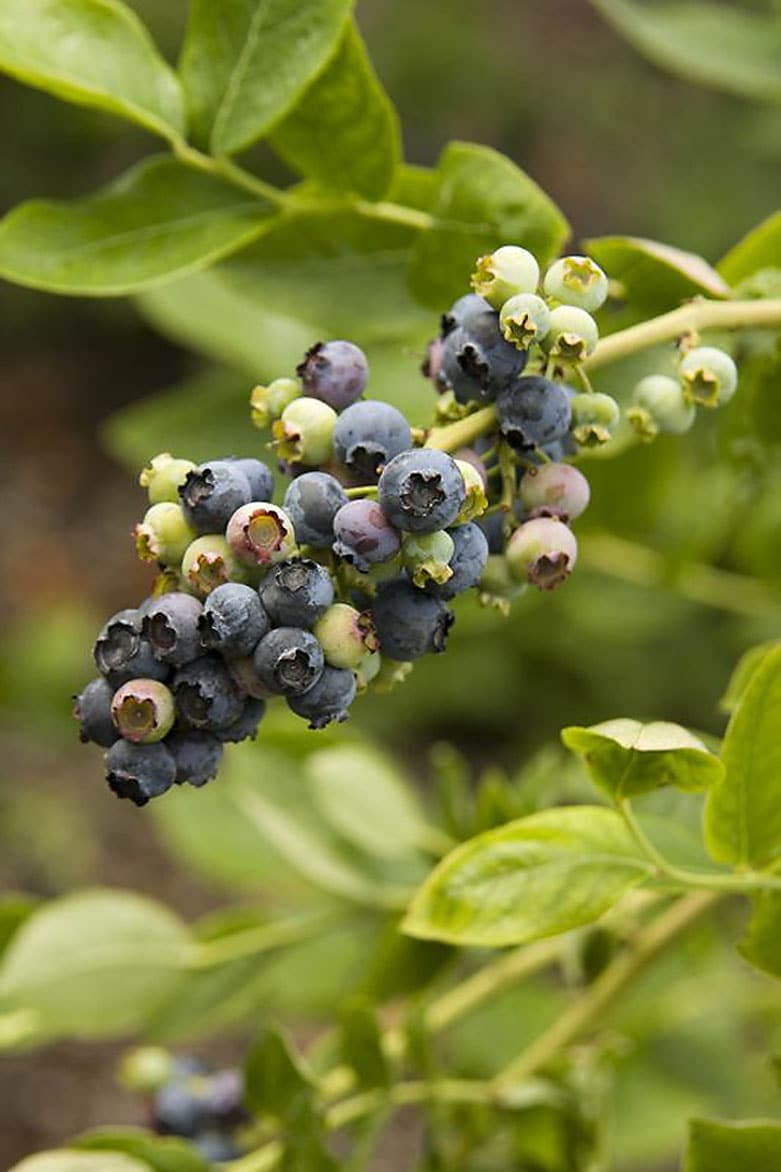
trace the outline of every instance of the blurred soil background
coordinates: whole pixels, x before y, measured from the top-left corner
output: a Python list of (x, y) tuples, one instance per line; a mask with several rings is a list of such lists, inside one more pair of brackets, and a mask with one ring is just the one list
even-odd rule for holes
[[(150, 573), (136, 561), (129, 532), (145, 506), (135, 479), (101, 449), (101, 425), (117, 409), (175, 383), (197, 368), (197, 359), (157, 335), (126, 301), (66, 300), (2, 285), (0, 289), (0, 470), (3, 571), (0, 580), (3, 649), (0, 658), (0, 887), (47, 897), (80, 884), (122, 885), (161, 897), (189, 918), (218, 905), (221, 896), (168, 860), (144, 814), (117, 802), (102, 783), (99, 753), (80, 747), (69, 716), (71, 692), (90, 676), (89, 647), (104, 616), (144, 596)], [(514, 159), (564, 208), (578, 236), (625, 232), (653, 237), (715, 258), (778, 204), (778, 116), (759, 106), (673, 79), (642, 60), (581, 0), (499, 0), (481, 5), (460, 0), (362, 0), (358, 15), (379, 73), (399, 108), (409, 160), (431, 165), (449, 138), (469, 139), (494, 146)], [(539, 634), (529, 649), (519, 629), (515, 658), (500, 662), (501, 633), (486, 649), (488, 690), (478, 702), (435, 682), (441, 661), (427, 665), (411, 698), (359, 703), (357, 720), (386, 738), (403, 722), (413, 760), (446, 735), (479, 760), (510, 759), (544, 740), (570, 719), (598, 719), (624, 712), (627, 692), (637, 711), (714, 726), (714, 704), (734, 655), (756, 631), (663, 594), (601, 584), (603, 610), (590, 593), (549, 608), (550, 656)], [(150, 149), (146, 136), (107, 116), (70, 107), (4, 79), (0, 83), (4, 152), (0, 196), (3, 212), (26, 197), (76, 197), (103, 185)], [(0, 1167), (97, 1123), (140, 1121), (140, 1107), (113, 1084), (117, 1046), (59, 1045), (0, 1061)], [(185, 16), (185, 0), (133, 0), (136, 8), (174, 61)], [(508, 671), (525, 675), (524, 708), (511, 712), (518, 693)], [(234, 1056), (230, 1046), (206, 1048), (216, 1060)], [(670, 612), (668, 638), (651, 619)], [(680, 632), (688, 625), (692, 643), (682, 648)], [(458, 642), (447, 677), (457, 670)], [(684, 655), (690, 678), (680, 678)], [(645, 652), (654, 666), (642, 672)]]

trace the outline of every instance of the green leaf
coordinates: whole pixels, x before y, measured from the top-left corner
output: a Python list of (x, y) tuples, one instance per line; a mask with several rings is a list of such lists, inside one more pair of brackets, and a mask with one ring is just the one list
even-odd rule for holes
[(137, 1159), (154, 1172), (208, 1172), (211, 1166), (193, 1146), (183, 1139), (172, 1137), (157, 1137), (134, 1127), (98, 1128), (82, 1134), (71, 1145), (84, 1151), (101, 1152), (118, 1152)]
[(93, 1152), (62, 1149), (44, 1152), (32, 1156), (15, 1165), (9, 1172), (149, 1172), (149, 1165), (121, 1153)]
[(587, 728), (572, 726), (562, 730), (562, 741), (567, 747), (582, 757), (594, 783), (613, 798), (632, 797), (670, 784), (684, 791), (704, 790), (723, 776), (724, 768), (718, 757), (710, 753), (702, 741), (681, 726), (666, 722), (641, 723), (635, 720), (619, 718)]
[(768, 653), (753, 673), (741, 700), (733, 713), (723, 742), (722, 755), (726, 773), (711, 789), (705, 809), (705, 838), (714, 860), (735, 865), (761, 867), (770, 863), (781, 855), (781, 739), (778, 734), (781, 717), (781, 645)]
[(133, 11), (117, 0), (0, 0), (0, 69), (24, 83), (43, 90), (66, 101), (103, 110), (124, 117), (169, 140), (181, 139), (185, 132), (185, 111), (178, 78), (159, 54), (149, 34)]
[(543, 267), (557, 254), (571, 232), (567, 221), (553, 202), (529, 177), (507, 158), (490, 148), (467, 143), (453, 142), (445, 149), (436, 167), (437, 197), (433, 208), (434, 226), (421, 233), (416, 247), (410, 277), (413, 289), (425, 304), (441, 309), (467, 288), (476, 258), (506, 243), (519, 244), (531, 250)]
[(596, 920), (627, 891), (647, 878), (651, 871), (617, 814), (607, 808), (582, 806), (542, 811), (483, 834), (459, 846), (438, 865), (415, 897), (402, 927), (409, 934), (464, 945), (498, 947), (555, 935)]
[(211, 0), (192, 0), (188, 27), (180, 65), (194, 132), (203, 145), (209, 144), (214, 154), (234, 153), (251, 145), (287, 114), (334, 53), (351, 9), (351, 0), (223, 0), (217, 5)]
[(733, 286), (759, 272), (769, 269), (781, 269), (781, 211), (776, 211), (753, 229), (729, 251), (719, 263), (718, 268), (721, 274)]
[(250, 1110), (258, 1115), (269, 1116), (284, 1121), (300, 1110), (301, 1106), (312, 1102), (314, 1090), (313, 1079), (303, 1060), (295, 1051), (285, 1035), (277, 1028), (265, 1027), (253, 1045), (245, 1065), (245, 1101)]
[(583, 241), (583, 249), (602, 265), (611, 280), (616, 280), (624, 287), (626, 299), (639, 310), (655, 313), (678, 306), (681, 301), (698, 295), (716, 298), (729, 297), (729, 287), (720, 275), (702, 257), (655, 241), (630, 236), (606, 236)]
[(781, 22), (778, 18), (723, 4), (687, 2), (644, 4), (622, 0), (591, 0), (598, 11), (639, 51), (660, 67), (684, 78), (752, 99), (781, 101)]
[(272, 147), (293, 169), (329, 188), (356, 192), (373, 200), (385, 195), (392, 181), (401, 153), (399, 124), (394, 108), (375, 73), (360, 35), (352, 21), (342, 38), (338, 51), (293, 109), (271, 133), (269, 140)]
[(728, 713), (732, 713), (742, 699), (754, 673), (769, 652), (781, 647), (781, 643), (777, 641), (771, 641), (753, 646), (742, 655), (732, 673), (726, 690), (719, 702), (720, 709)]
[(328, 822), (344, 837), (368, 853), (389, 859), (400, 858), (416, 853), (428, 830), (408, 781), (392, 762), (374, 749), (357, 746), (331, 748), (315, 753), (307, 764), (315, 801)]
[(739, 947), (740, 954), (755, 967), (777, 978), (781, 978), (781, 891), (764, 891), (752, 899), (752, 913)]
[(688, 1144), (682, 1172), (731, 1172), (738, 1169), (742, 1172), (768, 1172), (781, 1166), (781, 1124), (768, 1120), (743, 1121), (731, 1123), (700, 1119), (690, 1120)]
[(175, 987), (192, 955), (192, 939), (183, 923), (162, 905), (128, 892), (97, 889), (63, 897), (41, 908), (25, 923), (14, 938), (0, 965), (0, 1004), (5, 1008), (30, 1010), (37, 1013), (41, 1035), (95, 1038), (124, 1033), (142, 1025)]
[(85, 296), (118, 296), (204, 268), (255, 240), (268, 224), (271, 209), (213, 177), (195, 172), (164, 156), (158, 156), (141, 163), (97, 195), (73, 202), (34, 201), (15, 208), (0, 223), (0, 276), (15, 283), (51, 292)]
[(9, 892), (0, 896), (0, 955), (4, 952), (21, 926), (37, 908), (38, 902), (34, 897), (21, 893)]
[(387, 1061), (383, 1050), (381, 1030), (376, 1013), (368, 1002), (354, 1000), (345, 1004), (340, 1013), (340, 1049), (342, 1061), (354, 1071), (359, 1088), (370, 1089), (389, 1086), (391, 1079)]

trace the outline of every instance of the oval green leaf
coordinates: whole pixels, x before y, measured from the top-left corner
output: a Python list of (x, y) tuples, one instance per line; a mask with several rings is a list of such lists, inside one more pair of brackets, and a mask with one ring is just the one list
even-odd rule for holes
[(399, 122), (394, 108), (375, 73), (363, 42), (352, 21), (343, 36), (336, 54), (289, 114), (272, 130), (269, 140), (272, 147), (295, 171), (332, 189), (356, 192), (370, 199), (380, 199), (388, 190), (401, 154)]
[(779, 18), (724, 4), (687, 2), (659, 3), (640, 3), (629, 0), (591, 0), (595, 7), (636, 49), (662, 68), (684, 78), (753, 99), (781, 101), (781, 22)]
[(410, 273), (411, 286), (424, 304), (441, 309), (466, 289), (477, 257), (507, 243), (522, 245), (532, 251), (543, 267), (557, 255), (570, 233), (568, 222), (553, 202), (530, 178), (505, 156), (487, 147), (455, 141), (445, 148), (436, 168), (437, 196), (432, 210), (434, 225), (421, 233), (416, 246)]
[(75, 104), (102, 109), (132, 121), (171, 141), (183, 138), (185, 131), (184, 104), (177, 76), (159, 54), (148, 33), (134, 12), (117, 0), (0, 0), (0, 69), (27, 84)]
[(728, 297), (730, 291), (726, 281), (702, 257), (653, 240), (626, 236), (606, 236), (583, 241), (584, 250), (603, 267), (611, 279), (620, 282), (625, 291), (626, 299), (639, 309), (655, 313), (676, 307), (683, 300), (699, 295), (715, 298)]
[(781, 855), (781, 719), (781, 646), (766, 654), (752, 674), (731, 719), (723, 742), (722, 757), (726, 772), (710, 791), (705, 809), (705, 835), (708, 848), (716, 861), (742, 866), (765, 867)]
[(543, 811), (475, 837), (446, 856), (416, 895), (401, 928), (411, 935), (462, 945), (500, 947), (552, 936), (595, 921), (633, 887), (643, 882), (651, 873), (651, 867), (641, 856), (618, 814), (606, 808), (582, 806)]
[(230, 154), (250, 146), (291, 110), (313, 79), (324, 68), (336, 48), (352, 7), (352, 0), (219, 0), (191, 0), (189, 21), (180, 66), (194, 133), (202, 145), (210, 145), (214, 154)]
[(727, 1122), (699, 1119), (690, 1120), (688, 1145), (683, 1165), (683, 1172), (742, 1172), (770, 1172), (781, 1167), (781, 1125), (771, 1120), (748, 1120), (737, 1122)]
[(178, 983), (192, 955), (193, 941), (185, 925), (167, 909), (152, 900), (127, 892), (96, 889), (55, 900), (32, 915), (15, 936), (0, 965), (0, 1002), (4, 1008), (29, 1010), (38, 1014), (39, 1032), (45, 1036), (74, 1036), (94, 1038), (125, 1033), (144, 1024)]
[(670, 784), (684, 791), (704, 790), (723, 776), (724, 768), (719, 758), (709, 751), (701, 740), (679, 725), (666, 722), (643, 723), (628, 718), (618, 718), (587, 728), (572, 726), (562, 730), (562, 742), (570, 749), (582, 757), (594, 783), (612, 797), (623, 798), (649, 792)]
[(719, 705), (722, 710), (731, 714), (736, 708), (743, 697), (753, 675), (768, 653), (781, 646), (778, 641), (772, 641), (753, 646), (742, 655), (732, 673), (726, 691), (719, 701)]
[(136, 1128), (119, 1127), (95, 1129), (81, 1135), (72, 1144), (81, 1151), (122, 1153), (143, 1162), (144, 1166), (154, 1172), (209, 1172), (211, 1166), (197, 1150), (186, 1140), (172, 1136), (158, 1137)]
[(738, 949), (746, 960), (756, 968), (777, 978), (781, 978), (781, 891), (766, 891), (752, 898), (752, 913), (745, 932)]
[(768, 217), (753, 229), (729, 251), (719, 263), (718, 268), (726, 280), (733, 286), (764, 270), (781, 269), (781, 211), (777, 211)]
[(33, 201), (15, 208), (0, 223), (0, 275), (10, 281), (49, 292), (87, 296), (119, 296), (205, 268), (254, 240), (268, 225), (272, 209), (213, 177), (195, 172), (161, 155), (141, 163), (99, 194), (74, 202)]
[(13, 1166), (8, 1172), (149, 1172), (149, 1165), (122, 1153), (114, 1152), (97, 1152), (70, 1150), (65, 1149), (38, 1153)]

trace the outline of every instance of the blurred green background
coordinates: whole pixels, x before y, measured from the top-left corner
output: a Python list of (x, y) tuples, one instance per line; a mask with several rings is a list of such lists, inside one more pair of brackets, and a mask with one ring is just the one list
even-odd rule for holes
[[(89, 648), (103, 616), (144, 596), (150, 576), (135, 560), (130, 530), (145, 506), (131, 466), (181, 434), (199, 436), (202, 449), (177, 451), (198, 458), (235, 434), (253, 376), (244, 363), (220, 369), (179, 344), (189, 305), (149, 296), (140, 303), (62, 299), (0, 286), (2, 377), (2, 653), (0, 657), (0, 886), (47, 896), (83, 883), (123, 884), (162, 897), (188, 916), (220, 905), (220, 893), (173, 862), (160, 845), (152, 818), (117, 803), (102, 782), (100, 755), (77, 744), (68, 698), (91, 674)], [(430, 658), (391, 696), (364, 698), (354, 708), (354, 723), (403, 754), (424, 784), (432, 745), (452, 740), (477, 767), (498, 764), (513, 770), (568, 723), (585, 724), (617, 715), (666, 718), (718, 734), (724, 724), (716, 704), (736, 657), (753, 642), (778, 636), (781, 623), (781, 408), (761, 392), (778, 371), (772, 354), (755, 353), (748, 388), (719, 419), (702, 419), (693, 435), (590, 464), (594, 505), (583, 526), (584, 564), (561, 593), (520, 598), (508, 621), (463, 599), (446, 660)], [(431, 166), (447, 140), (461, 138), (497, 147), (530, 173), (570, 217), (576, 237), (618, 233), (645, 235), (716, 259), (778, 204), (781, 149), (780, 109), (676, 79), (642, 59), (584, 0), (498, 0), (481, 6), (464, 0), (363, 0), (357, 13), (379, 74), (400, 110), (408, 160)], [(73, 197), (103, 184), (150, 150), (147, 136), (104, 115), (70, 107), (2, 78), (0, 89), (5, 158), (0, 185), (2, 211), (32, 196)], [(111, 1086), (112, 1048), (62, 1045), (0, 1064), (0, 1156), (10, 1161), (96, 1122), (131, 1120), (135, 1107)], [(176, 56), (185, 16), (185, 0), (134, 0), (170, 60)], [(390, 385), (425, 401), (417, 346), (394, 344), (387, 355)], [(148, 404), (157, 393), (205, 377), (211, 407), (205, 417), (188, 409), (187, 391)], [(623, 368), (603, 381), (606, 390), (627, 390), (631, 372)], [(731, 8), (771, 12), (778, 4), (747, 0)], [(281, 373), (274, 349), (258, 378)], [(256, 353), (257, 338), (235, 339), (236, 349)], [(259, 441), (246, 422), (246, 452), (256, 451)], [(282, 355), (300, 339), (284, 335), (277, 348)], [(386, 392), (380, 378), (370, 388), (380, 398)], [(166, 442), (146, 440), (156, 426)], [(436, 330), (433, 314), (420, 335)]]

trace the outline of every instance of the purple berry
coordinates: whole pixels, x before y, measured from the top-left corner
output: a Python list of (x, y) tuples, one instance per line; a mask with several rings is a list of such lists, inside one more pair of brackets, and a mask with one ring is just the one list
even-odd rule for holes
[(347, 502), (337, 513), (334, 519), (334, 530), (335, 538), (332, 548), (337, 555), (363, 572), (367, 572), (370, 565), (389, 561), (399, 552), (401, 544), (399, 534), (389, 522), (382, 509), (373, 499), (358, 499)]
[(297, 368), (306, 395), (322, 400), (335, 410), (340, 411), (356, 401), (364, 393), (368, 380), (368, 365), (366, 357), (360, 348), (348, 341), (337, 340), (324, 343), (317, 343), (307, 353), (303, 361)]

